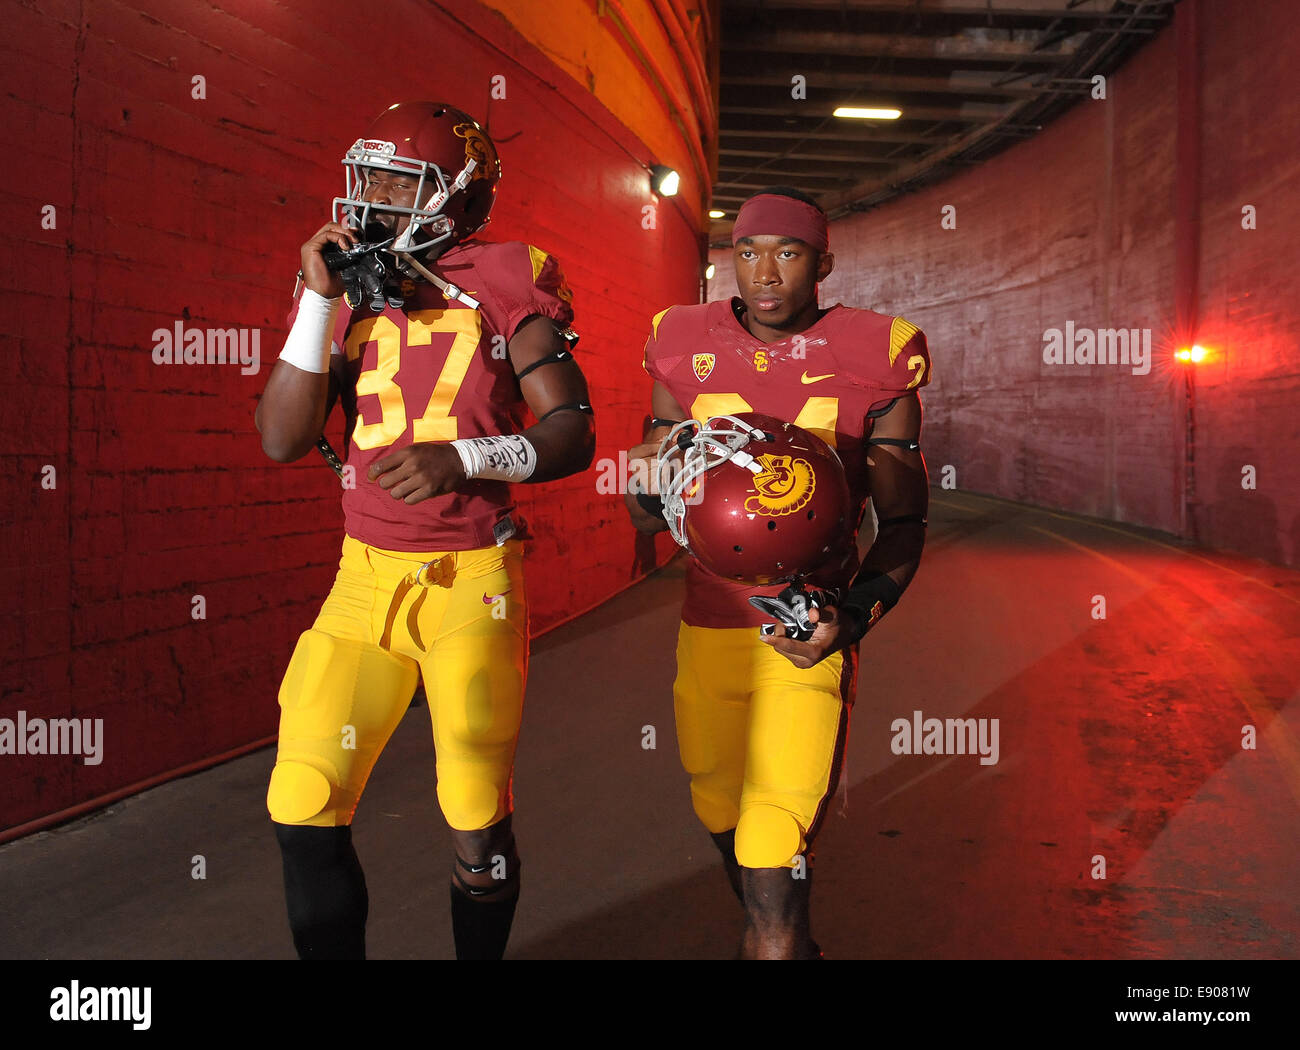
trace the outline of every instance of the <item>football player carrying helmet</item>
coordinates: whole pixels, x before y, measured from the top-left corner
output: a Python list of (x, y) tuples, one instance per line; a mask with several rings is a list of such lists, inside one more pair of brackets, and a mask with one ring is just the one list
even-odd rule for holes
[[(740, 953), (747, 958), (817, 958), (808, 914), (811, 848), (840, 775), (855, 678), (858, 641), (896, 601), (915, 573), (923, 547), (928, 488), (918, 442), (921, 417), (917, 390), (930, 379), (926, 336), (904, 318), (839, 306), (819, 308), (816, 285), (833, 271), (825, 214), (799, 191), (778, 187), (758, 193), (740, 209), (732, 232), (738, 296), (730, 300), (669, 308), (653, 318), (643, 365), (653, 380), (651, 429), (627, 455), (633, 480), (649, 475), (650, 491), (629, 490), (625, 501), (635, 527), (646, 533), (668, 528), (691, 552), (678, 646), (674, 701), (680, 750), (697, 816), (713, 836), (747, 916)], [(877, 539), (859, 569), (855, 537), (869, 497), (880, 520)]]

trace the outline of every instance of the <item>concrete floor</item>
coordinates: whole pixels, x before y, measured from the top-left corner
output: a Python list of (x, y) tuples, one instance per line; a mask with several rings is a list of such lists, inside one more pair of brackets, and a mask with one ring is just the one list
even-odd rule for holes
[[(813, 929), (829, 958), (1295, 958), (1300, 952), (1300, 704), (1300, 574), (1233, 556), (1176, 548), (1166, 537), (986, 498), (935, 490), (925, 562), (906, 598), (867, 640), (849, 739), (845, 783), (818, 842)], [(675, 744), (670, 694), (682, 566), (680, 562), (535, 644), (516, 777), (516, 829), (524, 862), (524, 890), (509, 953), (514, 958), (725, 958), (733, 956), (742, 920), (708, 837), (694, 819)], [(278, 855), (263, 803), (275, 751), (268, 749), (133, 797), (88, 818), (0, 847), (0, 958), (291, 958)], [(371, 893), (368, 951), (372, 958), (452, 958), (446, 884), (451, 848), (435, 802), (427, 708), (410, 710), (373, 775), (353, 832)], [(894, 755), (891, 722), (923, 716), (998, 718), (1000, 761), (982, 766), (976, 756)], [(640, 746), (646, 725), (657, 727), (657, 749)], [(190, 877), (194, 856), (206, 858), (206, 880)], [(1256, 727), (1257, 749), (1240, 746), (1246, 725)], [(1093, 619), (1094, 595), (1106, 598), (1106, 619)]]

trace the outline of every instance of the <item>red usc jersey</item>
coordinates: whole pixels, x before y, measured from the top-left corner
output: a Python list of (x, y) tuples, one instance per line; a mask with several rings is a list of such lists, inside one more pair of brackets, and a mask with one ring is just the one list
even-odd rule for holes
[(572, 322), (571, 296), (556, 260), (536, 248), (519, 242), (487, 243), (472, 241), (452, 248), (438, 259), (434, 272), (480, 302), (478, 310), (447, 298), (427, 281), (416, 281), (403, 306), (374, 313), (364, 304), (353, 311), (344, 300), (335, 325), (334, 344), (342, 353), (330, 359), (347, 409), (358, 417), (347, 448), (346, 464), (354, 469), (355, 487), (344, 489), (345, 532), (351, 537), (378, 548), (411, 552), (477, 549), (495, 544), (494, 528), (514, 509), (507, 482), (472, 480), (450, 493), (407, 506), (367, 477), (372, 463), (411, 443), (516, 433), (523, 429), (526, 409), (507, 351), (508, 341), (528, 316), (543, 315), (566, 327)]
[[(843, 462), (859, 524), (870, 494), (865, 442), (875, 421), (898, 397), (929, 382), (931, 367), (925, 336), (916, 326), (901, 318), (836, 305), (806, 330), (769, 344), (754, 337), (739, 319), (741, 299), (665, 309), (654, 318), (643, 361), (646, 371), (666, 388), (692, 419), (750, 411), (767, 414), (807, 429), (833, 446)], [(783, 586), (752, 587), (717, 577), (691, 558), (682, 620), (692, 626), (723, 628), (754, 626), (769, 621), (746, 601), (750, 595), (777, 595)], [(845, 556), (811, 581), (824, 586), (846, 585), (857, 568), (856, 529), (845, 538)]]

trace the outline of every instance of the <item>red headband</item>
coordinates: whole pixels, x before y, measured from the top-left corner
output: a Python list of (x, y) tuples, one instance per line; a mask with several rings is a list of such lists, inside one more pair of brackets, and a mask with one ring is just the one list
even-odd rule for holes
[(740, 238), (765, 235), (786, 236), (796, 238), (824, 252), (829, 247), (826, 216), (815, 207), (793, 198), (776, 194), (761, 194), (749, 199), (740, 209), (732, 231), (733, 247)]

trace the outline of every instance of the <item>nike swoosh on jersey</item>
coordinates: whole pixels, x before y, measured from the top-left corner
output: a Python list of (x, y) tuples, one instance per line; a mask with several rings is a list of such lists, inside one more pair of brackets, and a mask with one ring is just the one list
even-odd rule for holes
[(491, 596), (489, 596), (485, 593), (482, 598), (483, 603), (486, 605), (491, 605), (497, 600), (503, 597), (510, 592), (503, 592), (499, 594)]
[(831, 373), (810, 377), (806, 370), (801, 377), (801, 383), (806, 384), (814, 383), (834, 377), (835, 373)]

